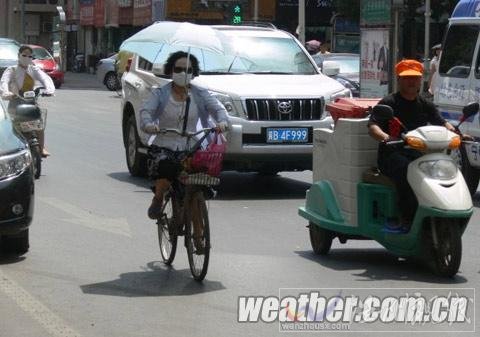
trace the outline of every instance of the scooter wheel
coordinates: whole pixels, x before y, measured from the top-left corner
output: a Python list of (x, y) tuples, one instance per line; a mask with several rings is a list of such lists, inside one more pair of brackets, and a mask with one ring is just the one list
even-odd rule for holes
[(444, 277), (451, 277), (455, 276), (459, 269), (461, 263), (462, 249), (461, 234), (459, 226), (455, 219), (441, 219), (437, 225), (438, 247), (432, 247), (433, 253), (433, 271), (438, 275)]
[(35, 179), (39, 179), (41, 174), (41, 164), (42, 160), (41, 158), (40, 149), (36, 148), (34, 148), (32, 152), (32, 158), (34, 171), (34, 175)]
[(327, 255), (331, 247), (332, 242), (333, 238), (333, 233), (330, 231), (322, 228), (311, 222), (309, 224), (309, 231), (312, 248), (315, 254), (322, 255)]

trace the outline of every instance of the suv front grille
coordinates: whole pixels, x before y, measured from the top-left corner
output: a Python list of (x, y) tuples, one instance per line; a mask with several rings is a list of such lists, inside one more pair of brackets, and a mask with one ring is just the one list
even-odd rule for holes
[(247, 99), (246, 101), (247, 115), (249, 120), (268, 121), (282, 121), (293, 120), (297, 121), (306, 120), (320, 120), (323, 112), (324, 101), (321, 97), (314, 99)]

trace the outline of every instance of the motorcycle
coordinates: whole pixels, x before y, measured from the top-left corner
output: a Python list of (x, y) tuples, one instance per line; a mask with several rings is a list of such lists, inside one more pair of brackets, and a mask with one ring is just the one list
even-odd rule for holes
[[(336, 236), (342, 244), (349, 239), (374, 239), (397, 256), (422, 259), (438, 275), (452, 277), (457, 273), (461, 262), (462, 248), (461, 237), (473, 213), (472, 199), (462, 173), (447, 152), (450, 149), (458, 149), (462, 144), (461, 134), (452, 132), (441, 126), (424, 126), (403, 134), (401, 140), (387, 142), (386, 146), (405, 146), (421, 151), (423, 155), (409, 164), (408, 168), (407, 179), (418, 201), (418, 206), (410, 229), (400, 232), (390, 231), (388, 226), (393, 219), (398, 221), (397, 196), (393, 181), (379, 173), (363, 172), (361, 181), (353, 182), (352, 188), (345, 188), (345, 179), (338, 185), (333, 178), (321, 179), (315, 182), (307, 192), (305, 206), (299, 208), (299, 215), (308, 220), (311, 245), (316, 254), (327, 255)], [(388, 121), (393, 118), (393, 110), (388, 106), (376, 105), (372, 112), (377, 120)], [(472, 103), (463, 108), (464, 120), (476, 114), (479, 109), (479, 103)], [(341, 189), (351, 191), (351, 202), (348, 202), (356, 212), (352, 218), (345, 210), (345, 200), (350, 199), (343, 194), (338, 194)], [(363, 135), (355, 135), (349, 141), (349, 145), (372, 140), (363, 130)], [(353, 165), (344, 169), (333, 163), (336, 172), (352, 172)]]
[(72, 69), (73, 72), (81, 73), (79, 72), (85, 72), (86, 68), (85, 63), (85, 55), (82, 53), (77, 53), (74, 57)]
[(16, 108), (16, 112), (12, 117), (13, 123), (16, 128), (28, 142), (32, 157), (34, 173), (35, 179), (39, 179), (41, 174), (42, 150), (39, 140), (38, 132), (45, 129), (46, 124), (47, 110), (45, 109), (40, 109), (37, 103), (38, 96), (51, 96), (40, 92), (42, 88), (38, 88), (33, 91), (28, 91), (23, 94), (23, 97), (18, 95), (16, 96), (21, 102)]

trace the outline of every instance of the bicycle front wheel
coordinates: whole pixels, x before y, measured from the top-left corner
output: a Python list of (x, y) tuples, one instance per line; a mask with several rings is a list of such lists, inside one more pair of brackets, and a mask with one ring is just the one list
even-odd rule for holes
[(192, 196), (189, 209), (189, 217), (186, 226), (185, 238), (188, 257), (191, 273), (195, 280), (202, 281), (205, 277), (208, 269), (210, 246), (210, 237), (208, 211), (204, 195), (202, 191), (197, 191)]
[(159, 246), (162, 257), (165, 264), (170, 265), (173, 261), (175, 257), (177, 245), (178, 234), (176, 228), (174, 215), (176, 211), (177, 204), (174, 196), (170, 193), (166, 193), (164, 197), (164, 205), (162, 214), (161, 218), (157, 221), (158, 231)]

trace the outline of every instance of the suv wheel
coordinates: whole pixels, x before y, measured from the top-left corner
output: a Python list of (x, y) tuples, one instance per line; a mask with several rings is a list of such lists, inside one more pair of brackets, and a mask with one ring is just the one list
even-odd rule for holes
[(125, 129), (126, 133), (125, 132), (126, 140), (125, 145), (127, 166), (132, 176), (146, 176), (147, 170), (147, 163), (146, 156), (138, 151), (140, 143), (139, 137), (137, 131), (135, 118), (132, 114), (128, 119)]

